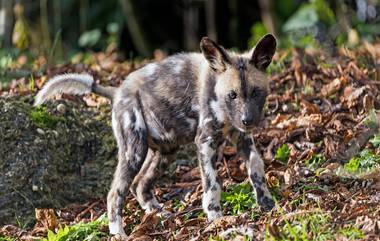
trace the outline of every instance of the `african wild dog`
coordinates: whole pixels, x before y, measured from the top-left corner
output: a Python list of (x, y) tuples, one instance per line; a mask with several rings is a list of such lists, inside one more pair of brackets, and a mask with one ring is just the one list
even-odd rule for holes
[(82, 94), (93, 92), (103, 95), (111, 99), (113, 104), (112, 117), (112, 127), (118, 146), (118, 163), (107, 201), (110, 233), (125, 235), (122, 223), (122, 211), (128, 190), (136, 197), (142, 208), (149, 212), (162, 209), (153, 193), (154, 181), (159, 174), (158, 169), (160, 163), (166, 163), (174, 159), (174, 155), (179, 146), (195, 141), (197, 146), (204, 193), (202, 205), (209, 221), (222, 216), (220, 203), (221, 185), (215, 165), (220, 152), (227, 140), (237, 147), (240, 154), (247, 161), (248, 177), (256, 192), (259, 206), (264, 210), (272, 209), (274, 204), (265, 182), (264, 164), (255, 147), (251, 131), (253, 126), (259, 122), (267, 94), (268, 80), (264, 72), (271, 61), (276, 49), (276, 38), (269, 33), (261, 39), (253, 50), (243, 54), (229, 52), (205, 36), (200, 42), (201, 53), (178, 54), (155, 63), (151, 63), (129, 74), (119, 88), (103, 87), (95, 83), (94, 78), (86, 74), (69, 74), (57, 76), (48, 82), (37, 95), (35, 105), (39, 105), (57, 93)]

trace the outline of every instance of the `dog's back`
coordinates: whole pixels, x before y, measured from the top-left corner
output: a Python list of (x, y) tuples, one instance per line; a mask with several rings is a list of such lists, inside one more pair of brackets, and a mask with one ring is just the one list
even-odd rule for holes
[(199, 115), (199, 100), (200, 76), (202, 72), (206, 72), (208, 68), (207, 62), (203, 55), (197, 53), (179, 54), (167, 58), (159, 62), (149, 64), (129, 75), (117, 92), (115, 100), (115, 112), (125, 112), (125, 108), (130, 106), (118, 107), (118, 103), (122, 102), (126, 102), (132, 98), (138, 100), (147, 126), (149, 145), (155, 149), (175, 149), (180, 145), (193, 141), (197, 130)]

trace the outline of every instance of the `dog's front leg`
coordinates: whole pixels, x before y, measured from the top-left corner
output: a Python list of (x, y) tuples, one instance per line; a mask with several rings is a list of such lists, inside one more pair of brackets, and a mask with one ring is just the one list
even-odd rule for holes
[(213, 221), (213, 220), (222, 216), (221, 208), (220, 203), (221, 187), (221, 183), (217, 173), (216, 167), (216, 163), (218, 155), (218, 151), (219, 147), (222, 142), (222, 134), (211, 129), (211, 127), (205, 127), (198, 130), (198, 134), (196, 140), (198, 151), (198, 156), (201, 175), (202, 181), (203, 191), (202, 206), (204, 211), (207, 215), (208, 221)]
[(260, 155), (257, 151), (252, 134), (242, 134), (241, 138), (240, 138), (238, 147), (240, 156), (245, 159), (248, 173), (248, 177), (256, 193), (257, 201), (260, 207), (264, 211), (270, 211), (274, 206), (274, 202), (266, 184), (265, 178), (264, 163)]

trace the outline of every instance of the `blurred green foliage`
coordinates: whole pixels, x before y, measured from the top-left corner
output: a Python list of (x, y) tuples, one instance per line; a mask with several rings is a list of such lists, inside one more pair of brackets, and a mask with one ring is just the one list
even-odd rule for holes
[(80, 37), (78, 41), (79, 46), (84, 47), (92, 47), (96, 45), (99, 41), (101, 36), (101, 32), (100, 29), (92, 29), (94, 30), (85, 31)]
[(79, 38), (78, 41), (78, 45), (83, 48), (92, 48), (96, 46), (101, 49), (101, 46), (106, 46), (112, 44), (118, 44), (119, 24), (115, 22), (110, 22), (112, 23), (108, 23), (106, 29), (106, 33), (102, 33), (101, 29), (97, 28), (83, 32)]
[[(307, 3), (302, 4), (292, 16), (286, 21), (282, 27), (282, 30), (286, 37), (288, 47), (293, 46), (302, 47), (315, 46), (317, 45), (316, 38), (319, 33), (318, 32), (329, 28), (336, 23), (335, 15), (331, 8), (325, 0), (314, 0)], [(327, 34), (326, 32), (321, 34)], [(320, 27), (323, 26), (323, 29)]]
[(248, 44), (249, 48), (251, 48), (255, 46), (255, 45), (259, 40), (262, 37), (268, 32), (265, 26), (262, 22), (257, 22), (252, 26), (250, 31), (252, 36), (251, 37)]
[[(272, 6), (269, 12), (265, 12), (261, 7), (252, 8), (260, 2), (249, 3), (242, 1), (235, 2), (238, 6), (234, 6), (227, 1), (218, 1), (215, 8), (216, 14), (216, 25), (218, 41), (226, 47), (242, 51), (245, 47), (238, 44), (239, 41), (250, 48), (254, 46), (257, 41), (271, 29), (265, 25), (263, 19), (269, 14), (273, 21), (280, 48), (304, 47), (327, 47), (332, 49), (336, 46), (342, 46), (355, 47), (363, 40), (373, 41), (380, 36), (379, 14), (380, 10), (380, 1), (365, 1), (367, 12), (371, 10), (375, 17), (369, 17), (368, 12), (364, 19), (359, 17), (358, 1), (333, 0), (270, 0)], [(19, 9), (14, 27), (15, 42), (18, 52), (15, 56), (15, 50), (9, 48), (0, 50), (0, 80), (7, 81), (13, 77), (5, 76), (3, 69), (11, 69), (19, 54), (26, 54), (37, 57), (42, 54), (46, 56), (48, 66), (65, 61), (78, 52), (105, 51), (110, 45), (125, 57), (138, 56), (131, 49), (133, 45), (127, 23), (128, 19), (121, 8), (120, 0), (98, 1), (57, 0), (53, 3), (49, 1), (48, 10), (52, 12), (48, 17), (48, 29), (43, 29), (40, 4), (32, 4), (26, 1), (18, 1), (25, 7), (25, 11)], [(170, 1), (163, 2), (163, 8), (154, 8), (159, 6), (151, 0), (133, 1), (135, 8), (134, 12), (144, 31), (149, 37), (151, 41), (156, 41), (159, 36), (165, 42), (151, 45), (167, 51), (177, 52), (184, 49), (183, 42), (185, 42), (183, 33), (176, 33), (174, 38), (170, 34), (174, 29), (165, 29), (163, 25), (162, 31), (148, 26), (153, 22), (163, 23), (176, 17), (177, 21), (183, 21), (182, 16), (186, 10), (185, 6), (176, 1), (174, 9), (169, 9)], [(194, 4), (201, 15), (197, 15), (199, 27), (195, 31), (198, 38), (208, 33), (204, 17), (205, 7), (203, 3)], [(250, 9), (259, 9), (248, 18), (241, 14)], [(161, 19), (154, 18), (156, 12), (164, 13)], [(50, 39), (44, 41), (43, 36), (47, 32)], [(244, 31), (237, 31), (233, 28), (240, 28), (244, 25)], [(274, 72), (282, 66), (271, 67)], [(235, 34), (245, 32), (245, 36)], [(172, 50), (169, 46), (176, 46)]]
[(318, 16), (316, 10), (314, 6), (310, 4), (308, 4), (300, 7), (294, 15), (284, 24), (282, 28), (284, 32), (291, 31), (296, 31), (304, 28), (308, 28), (312, 27), (318, 23)]
[[(371, 18), (367, 15), (367, 19), (358, 19), (359, 11), (357, 8), (358, 1), (354, 2), (340, 1), (315, 0), (301, 1), (301, 4), (294, 4), (297, 1), (285, 0), (283, 1), (273, 1), (278, 28), (278, 34), (280, 38), (280, 47), (284, 48), (297, 47), (305, 48), (306, 47), (326, 47), (331, 48), (344, 45), (350, 47), (357, 46), (362, 40), (373, 41), (380, 36), (380, 25), (378, 17), (379, 16), (380, 2), (376, 1), (368, 2), (365, 1), (361, 4), (368, 4), (366, 9), (373, 9), (378, 18)], [(256, 22), (252, 25), (251, 32), (251, 37), (247, 44), (252, 47), (258, 39), (266, 33), (265, 27), (262, 22)]]

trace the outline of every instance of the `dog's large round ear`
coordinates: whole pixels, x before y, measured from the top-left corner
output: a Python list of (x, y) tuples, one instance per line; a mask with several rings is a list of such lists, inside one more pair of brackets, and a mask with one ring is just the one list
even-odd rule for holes
[(208, 61), (211, 68), (216, 71), (223, 72), (226, 68), (226, 64), (230, 63), (228, 54), (224, 48), (209, 38), (207, 37), (203, 37), (200, 43), (200, 48), (203, 54)]
[(276, 38), (271, 34), (267, 34), (259, 40), (254, 49), (250, 62), (255, 65), (256, 68), (263, 71), (268, 67), (272, 60), (273, 55), (275, 54), (277, 43)]

